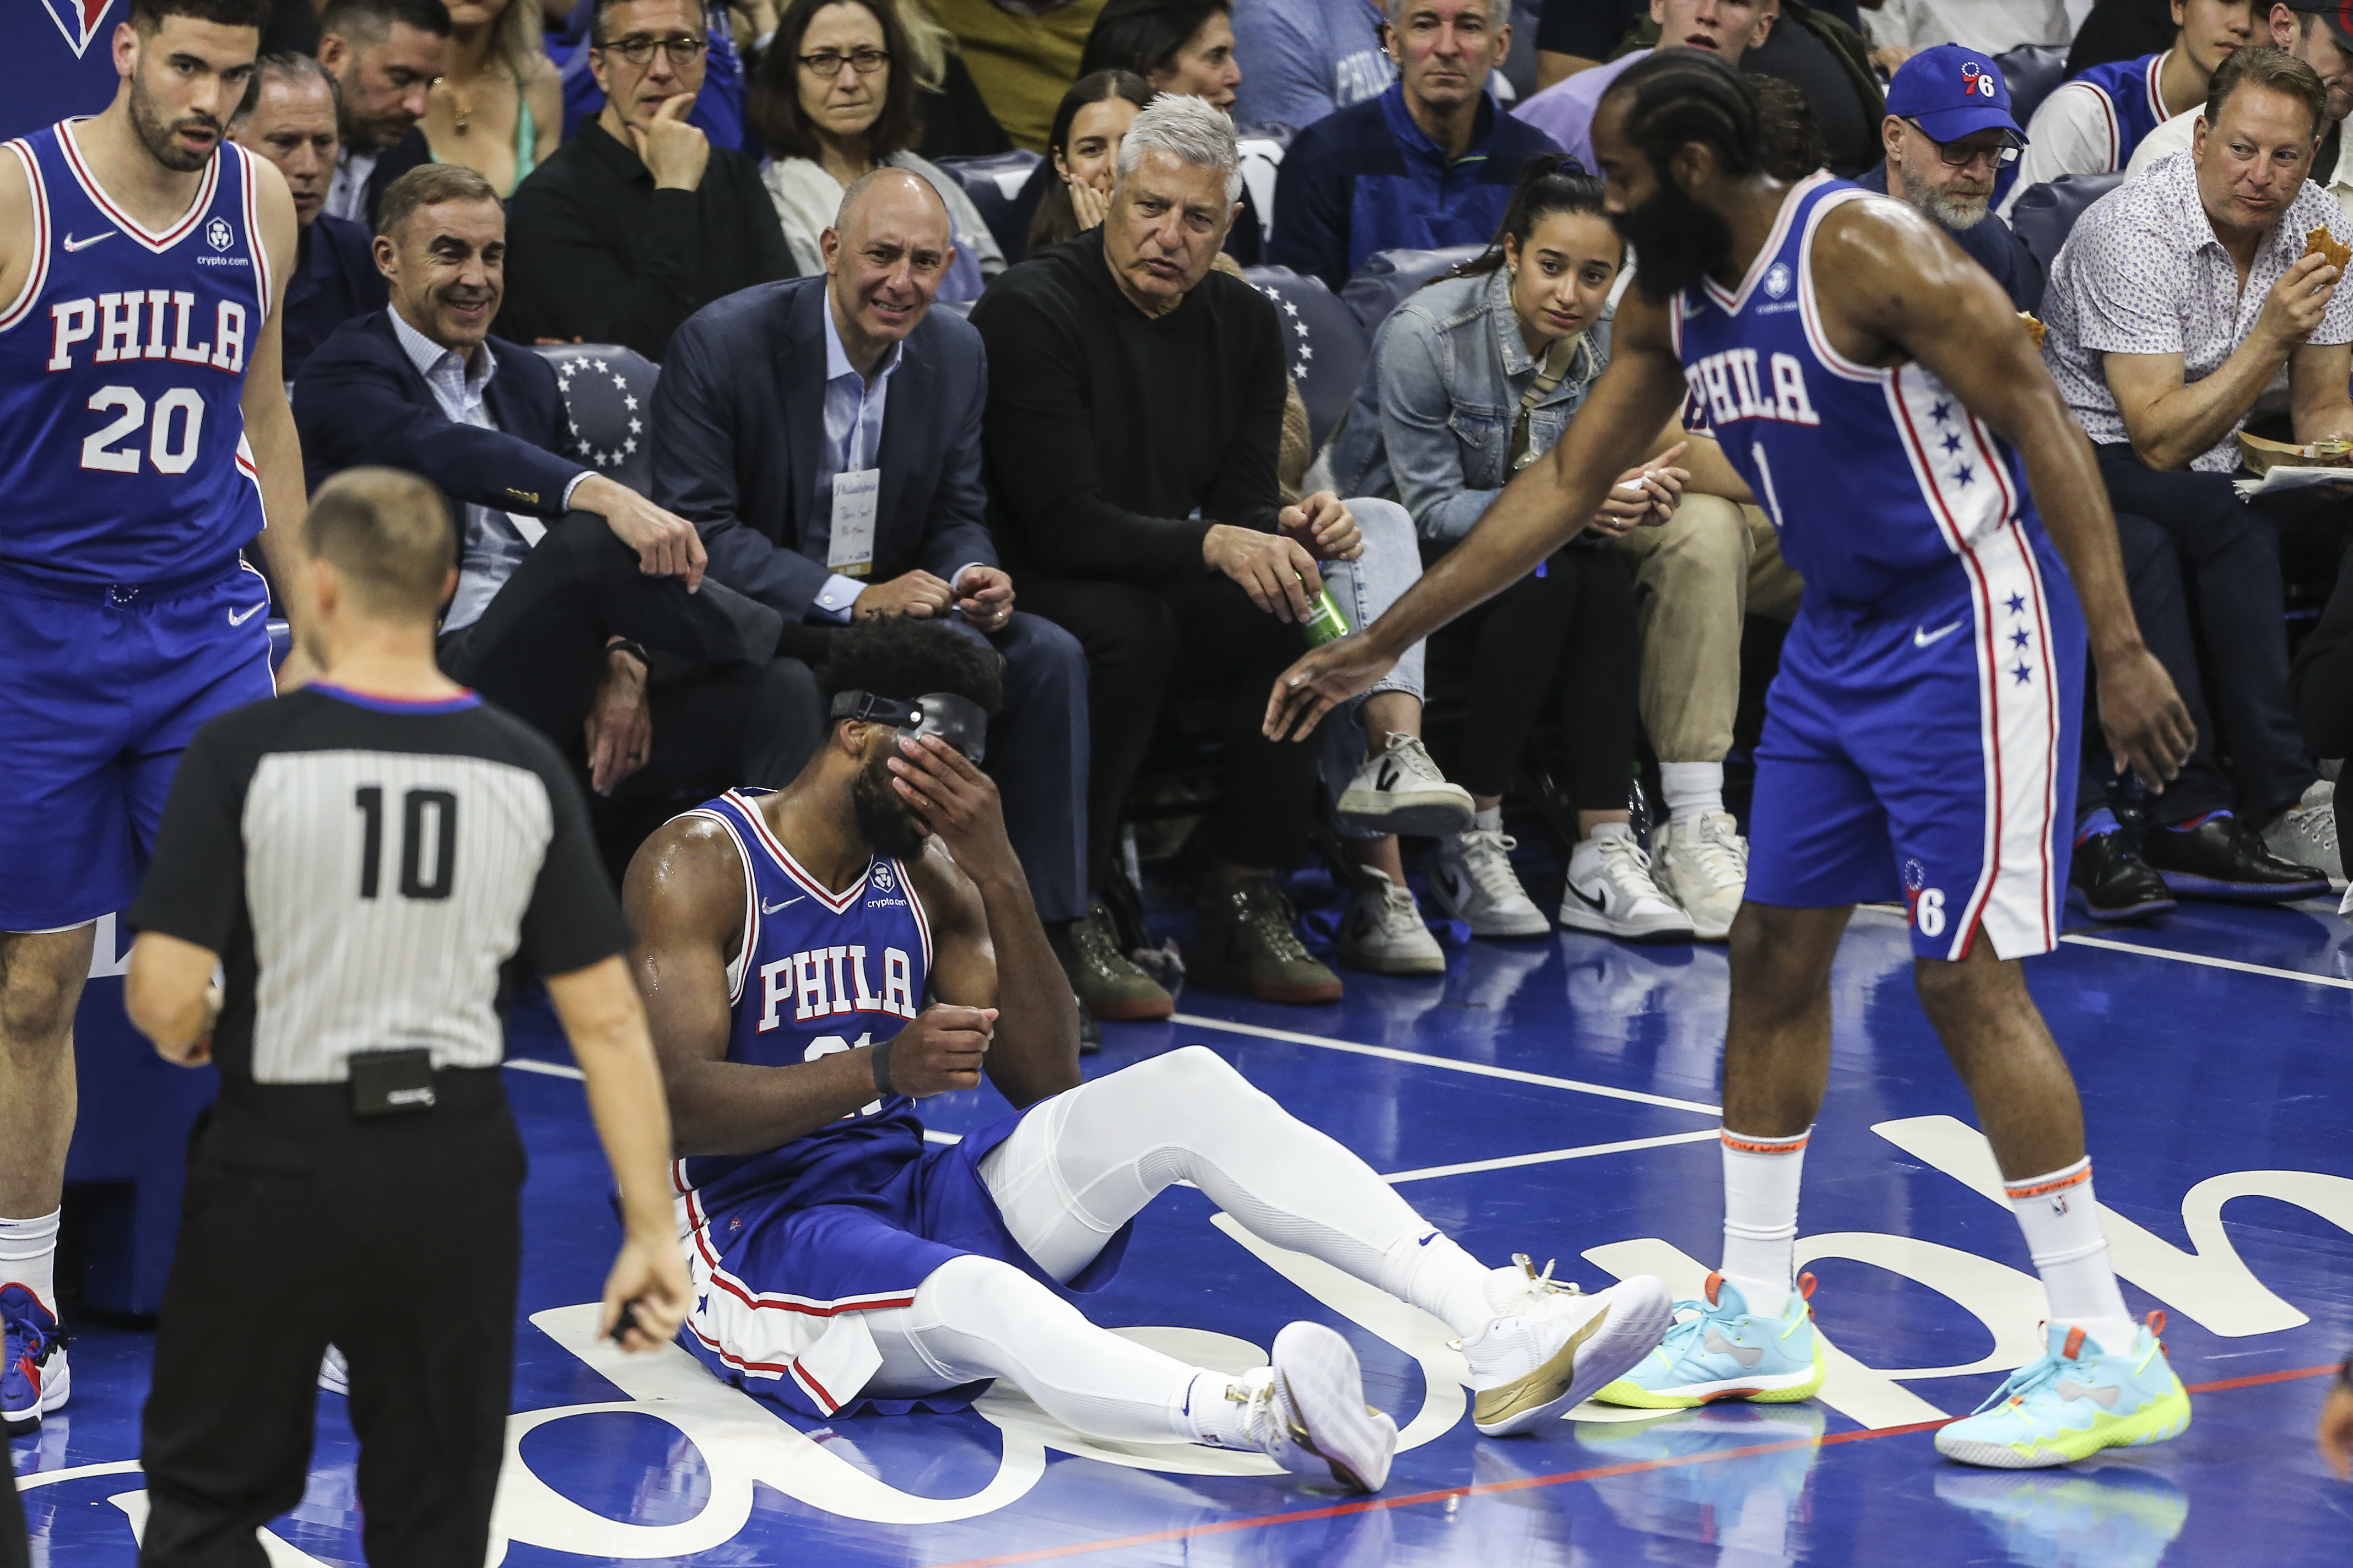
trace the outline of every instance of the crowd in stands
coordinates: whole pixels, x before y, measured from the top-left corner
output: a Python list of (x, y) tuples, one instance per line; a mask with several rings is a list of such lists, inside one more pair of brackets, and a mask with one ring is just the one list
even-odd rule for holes
[[(2353, 749), (2353, 510), (2341, 485), (2244, 490), (2242, 432), (2294, 445), (2353, 441), (2353, 301), (2306, 233), (2353, 233), (2353, 160), (2337, 166), (2353, 81), (2353, 24), (2327, 0), (281, 0), (261, 71), (230, 132), (285, 174), (302, 229), (286, 307), (286, 365), (311, 482), (365, 463), (422, 473), (452, 500), (465, 535), (442, 665), (565, 746), (612, 813), (792, 776), (827, 721), (816, 678), (838, 627), (880, 614), (940, 618), (1003, 658), (1006, 700), (987, 747), (1016, 845), (1075, 990), (1097, 1019), (1166, 1016), (1172, 968), (1142, 941), (1134, 847), (1191, 817), (1192, 981), (1303, 1004), (1338, 996), (1342, 968), (1428, 975), (1446, 964), (1433, 920), (1502, 940), (1567, 925), (1640, 941), (1722, 940), (1745, 885), (1737, 785), (1775, 640), (1804, 593), (1763, 511), (1709, 438), (1706, 384), (1574, 542), (1416, 653), (1306, 745), (1261, 733), (1267, 690), (1333, 605), (1350, 626), (1379, 616), (1579, 415), (1609, 362), (1613, 306), (1638, 262), (1610, 222), (1589, 128), (1607, 85), (1653, 49), (1709, 50), (1759, 81), (1776, 175), (1849, 178), (1918, 210), (2042, 324), (2044, 357), (2098, 454), (2143, 630), (2197, 717), (2200, 750), (2161, 797), (2117, 784), (2096, 721), (2086, 723), (2073, 899), (2099, 918), (2145, 918), (2188, 896), (2285, 901), (2342, 879), (2333, 761)], [(1320, 846), (1345, 897), (1335, 925), (1310, 932), (1284, 889)], [(1559, 835), (1567, 886), (1547, 910), (1518, 840), (1541, 806)], [(1307, 327), (1373, 298), (1379, 307), (1339, 342)]]

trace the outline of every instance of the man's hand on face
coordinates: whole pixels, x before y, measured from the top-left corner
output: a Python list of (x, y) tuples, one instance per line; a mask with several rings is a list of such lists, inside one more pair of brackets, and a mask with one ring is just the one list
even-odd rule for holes
[(711, 147), (703, 132), (685, 120), (695, 105), (694, 95), (683, 94), (664, 100), (642, 130), (631, 129), (640, 157), (652, 175), (657, 189), (698, 189), (708, 163)]
[(1352, 514), (1332, 491), (1325, 490), (1310, 495), (1298, 506), (1284, 508), (1278, 516), (1278, 527), (1305, 546), (1319, 562), (1353, 561), (1363, 555), (1362, 535)]
[(2255, 330), (2283, 353), (2295, 351), (2320, 326), (2340, 275), (2326, 258), (2315, 252), (2303, 257), (2282, 275), (2266, 296)]
[(1258, 608), (1285, 622), (1303, 623), (1311, 614), (1311, 602), (1323, 589), (1314, 557), (1296, 540), (1282, 533), (1270, 534), (1226, 524), (1213, 524), (1204, 537), (1202, 550), (1206, 565), (1229, 576), (1242, 587)]
[(916, 618), (933, 618), (945, 616), (956, 600), (956, 590), (934, 575), (919, 569), (861, 590), (853, 605), (853, 618), (863, 619), (896, 613)]
[(967, 568), (955, 584), (955, 608), (967, 623), (985, 633), (993, 633), (1004, 627), (1012, 613), (1015, 593), (1010, 576), (999, 568), (977, 565)]
[(607, 669), (586, 722), (585, 734), (593, 789), (607, 796), (619, 784), (646, 763), (650, 753), (651, 726), (646, 668), (634, 654), (617, 647), (608, 649)]
[(940, 839), (961, 868), (977, 882), (994, 877), (1017, 879), (1024, 876), (1005, 828), (997, 787), (990, 778), (959, 751), (936, 736), (900, 736), (896, 738), (898, 753), (888, 760), (895, 790)]
[(659, 507), (615, 479), (592, 474), (573, 490), (573, 507), (602, 516), (615, 535), (639, 554), (641, 573), (648, 575), (683, 575), (689, 593), (699, 591), (707, 565), (707, 553), (695, 525)]

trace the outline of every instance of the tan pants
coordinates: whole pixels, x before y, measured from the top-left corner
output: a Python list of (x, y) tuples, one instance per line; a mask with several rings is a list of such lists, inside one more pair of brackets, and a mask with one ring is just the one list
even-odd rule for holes
[(1785, 621), (1795, 616), (1803, 584), (1781, 557), (1773, 528), (1760, 510), (1711, 496), (1687, 494), (1672, 520), (1661, 527), (1635, 529), (1616, 545), (1634, 563), (1642, 640), (1640, 685), (1641, 715), (1657, 757), (1663, 762), (1720, 762), (1731, 747), (1740, 685), (1740, 649), (1744, 619), (1751, 613)]

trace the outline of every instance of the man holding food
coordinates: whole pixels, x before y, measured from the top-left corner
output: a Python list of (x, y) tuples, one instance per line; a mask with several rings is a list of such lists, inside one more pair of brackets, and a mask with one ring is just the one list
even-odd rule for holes
[[(2144, 523), (2163, 532), (2178, 575), (2197, 584), (2190, 675), (2202, 658), (2212, 700), (2174, 668), (2202, 739), (2189, 767), (2150, 805), (2151, 830), (2141, 853), (2171, 896), (2272, 902), (2315, 895), (2342, 874), (2328, 785), (2321, 783), (2290, 705), (2281, 565), (2284, 552), (2304, 575), (2332, 571), (2348, 508), (2339, 487), (2279, 489), (2242, 502), (2232, 481), (2249, 420), (2283, 415), (2296, 445), (2353, 440), (2348, 375), (2353, 358), (2353, 295), (2337, 289), (2348, 253), (2328, 231), (2348, 226), (2342, 207), (2306, 178), (2328, 97), (2314, 68), (2280, 48), (2242, 48), (2217, 68), (2191, 149), (2161, 161), (2085, 210), (2054, 266), (2043, 302), (2045, 362), (2093, 442), (2123, 533)], [(2114, 828), (2090, 820), (2078, 845)], [(2078, 853), (2094, 877), (2102, 857)]]

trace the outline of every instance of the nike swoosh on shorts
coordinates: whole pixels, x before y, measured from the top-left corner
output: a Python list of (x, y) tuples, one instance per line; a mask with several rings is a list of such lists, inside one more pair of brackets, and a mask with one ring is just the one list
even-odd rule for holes
[(228, 622), (233, 626), (240, 626), (268, 607), (266, 599), (263, 604), (252, 606), (241, 614), (235, 611), (227, 612)]
[(1916, 647), (1925, 647), (1930, 646), (1960, 627), (1963, 622), (1958, 619), (1933, 632), (1915, 626), (1914, 640)]

